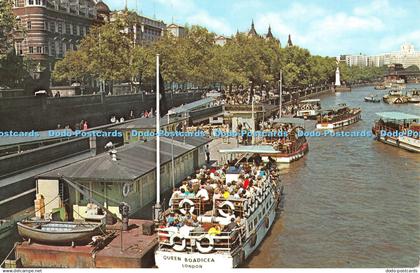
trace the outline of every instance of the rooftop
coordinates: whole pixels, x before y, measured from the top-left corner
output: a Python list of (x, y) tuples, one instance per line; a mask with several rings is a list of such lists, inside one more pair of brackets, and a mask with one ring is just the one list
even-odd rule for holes
[[(142, 129), (155, 129), (156, 127), (156, 117), (151, 117), (153, 118), (139, 118), (127, 121), (128, 122), (117, 124), (109, 128), (109, 130), (121, 130)], [(184, 117), (170, 117), (169, 120), (169, 124), (171, 124), (183, 121), (187, 118)], [(168, 123), (168, 116), (163, 116), (165, 117), (160, 118), (160, 123), (161, 127), (167, 125)]]
[(420, 116), (409, 114), (404, 113), (400, 112), (378, 112), (380, 113), (375, 113), (382, 118), (386, 119), (399, 120), (419, 120), (420, 118)]
[[(156, 169), (155, 157), (156, 153), (156, 139), (145, 142), (140, 141), (125, 145), (117, 149), (117, 161), (113, 161), (111, 157), (107, 152), (88, 159), (51, 171), (39, 175), (39, 177), (48, 178), (57, 178), (63, 176), (79, 180), (92, 180), (104, 182), (123, 182), (132, 181)], [(174, 138), (174, 158), (177, 158), (190, 151), (211, 141), (210, 139), (199, 137), (185, 137), (185, 142), (183, 137), (178, 138)], [(160, 142), (161, 152), (161, 165), (171, 161), (171, 139), (162, 137)]]
[(209, 97), (199, 100), (183, 105), (179, 106), (180, 107), (173, 108), (170, 110), (169, 111), (170, 114), (178, 114), (186, 112), (188, 112), (194, 109), (205, 105), (215, 100), (213, 97)]

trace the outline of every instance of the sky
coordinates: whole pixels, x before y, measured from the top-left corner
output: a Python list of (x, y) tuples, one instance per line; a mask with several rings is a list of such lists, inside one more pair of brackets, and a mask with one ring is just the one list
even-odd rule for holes
[[(274, 35), (281, 40), (282, 45), (286, 44), (288, 34), (291, 34), (293, 43), (301, 47), (306, 48), (313, 54), (325, 56), (337, 56), (343, 54), (359, 54), (374, 55), (388, 52), (399, 51), (401, 44), (408, 42), (415, 46), (416, 51), (420, 51), (420, 0), (406, 0), (402, 1), (392, 0), (281, 0), (127, 0), (129, 9), (138, 11), (143, 15), (161, 20), (167, 23), (198, 25), (204, 26), (215, 33), (228, 36), (234, 34), (237, 30), (241, 32), (248, 31), (253, 19), (258, 34), (266, 34), (270, 24)], [(112, 10), (123, 9), (125, 5), (125, 0), (104, 0)]]

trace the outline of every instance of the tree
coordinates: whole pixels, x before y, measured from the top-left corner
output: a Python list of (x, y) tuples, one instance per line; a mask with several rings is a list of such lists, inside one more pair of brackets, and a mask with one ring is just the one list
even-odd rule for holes
[(12, 9), (12, 2), (8, 0), (2, 0), (0, 3), (0, 59), (5, 58), (10, 51), (13, 50), (13, 31), (16, 25), (16, 21)]

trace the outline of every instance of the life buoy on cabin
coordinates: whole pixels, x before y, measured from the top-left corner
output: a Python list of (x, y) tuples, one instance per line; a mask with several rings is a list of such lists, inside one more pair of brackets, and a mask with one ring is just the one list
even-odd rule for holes
[(234, 204), (232, 202), (228, 201), (224, 201), (219, 207), (219, 210), (218, 211), (221, 216), (225, 217), (229, 217), (230, 215), (223, 210), (223, 207), (228, 206), (233, 212), (234, 210)]
[[(197, 248), (199, 252), (205, 254), (209, 253), (213, 250), (214, 246), (214, 239), (209, 235), (205, 235), (201, 236), (197, 239), (196, 244)], [(203, 239), (204, 240), (208, 240), (208, 246), (204, 247), (202, 244)]]
[(124, 183), (122, 193), (124, 197), (128, 197), (128, 195), (130, 192), (130, 184), (128, 183)]
[[(178, 252), (185, 250), (186, 246), (186, 241), (184, 237), (179, 234), (175, 233), (177, 234), (173, 234), (170, 238), (170, 244), (175, 251), (180, 251)], [(181, 240), (181, 244), (176, 244), (175, 241), (176, 238), (179, 238)]]
[(190, 205), (189, 213), (191, 214), (193, 213), (195, 208), (194, 206), (194, 202), (191, 200), (187, 198), (184, 198), (184, 199), (180, 201), (179, 205), (179, 209), (181, 213), (185, 215), (187, 212), (184, 207), (184, 204), (187, 203)]
[(264, 221), (265, 227), (268, 228), (269, 228), (270, 222), (269, 217), (267, 216), (265, 216)]

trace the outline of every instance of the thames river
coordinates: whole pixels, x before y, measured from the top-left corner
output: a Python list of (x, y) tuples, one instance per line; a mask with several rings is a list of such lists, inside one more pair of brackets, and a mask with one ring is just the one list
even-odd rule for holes
[[(281, 217), (274, 225), (269, 235), (245, 267), (277, 267), (281, 268), (296, 267), (413, 267), (419, 265), (420, 245), (420, 155), (383, 144), (367, 137), (308, 137), (309, 151), (306, 157), (282, 169), (286, 195), (285, 209)], [(420, 106), (412, 104), (390, 105), (383, 103), (365, 103), (362, 98), (370, 94), (379, 94), (381, 98), (387, 91), (376, 90), (372, 87), (356, 88), (351, 92), (324, 95), (320, 98), (322, 107), (327, 108), (341, 103), (362, 108), (362, 120), (353, 125), (345, 127), (344, 131), (370, 131), (377, 112), (388, 111), (398, 111), (420, 115)], [(314, 130), (315, 122), (306, 120), (305, 125), (307, 131)], [(407, 87), (413, 88), (414, 84)]]

